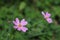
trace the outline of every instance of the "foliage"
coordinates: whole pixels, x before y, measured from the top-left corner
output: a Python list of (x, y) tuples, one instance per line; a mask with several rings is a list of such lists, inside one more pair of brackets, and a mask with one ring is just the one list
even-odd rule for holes
[[(60, 40), (60, 0), (0, 0), (0, 40)], [(29, 30), (28, 31), (24, 33), (25, 32), (18, 31), (13, 28), (14, 25), (13, 25), (12, 21), (15, 20), (16, 17), (20, 19), (20, 20), (24, 18), (28, 21), (28, 23), (27, 27)], [(53, 18), (53, 23), (50, 24), (46, 21), (41, 13), (42, 11), (47, 12), (49, 12), (51, 15), (52, 20)]]

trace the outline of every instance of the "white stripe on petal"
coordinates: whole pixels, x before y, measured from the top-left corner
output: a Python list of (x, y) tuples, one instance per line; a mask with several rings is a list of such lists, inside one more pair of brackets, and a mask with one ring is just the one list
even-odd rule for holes
[(42, 10), (42, 15), (45, 16), (45, 14)]

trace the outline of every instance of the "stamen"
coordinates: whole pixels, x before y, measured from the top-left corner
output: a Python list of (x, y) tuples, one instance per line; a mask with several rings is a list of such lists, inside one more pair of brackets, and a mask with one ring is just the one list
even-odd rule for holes
[(45, 18), (48, 19), (47, 15)]
[(18, 27), (21, 27), (23, 25), (19, 24)]

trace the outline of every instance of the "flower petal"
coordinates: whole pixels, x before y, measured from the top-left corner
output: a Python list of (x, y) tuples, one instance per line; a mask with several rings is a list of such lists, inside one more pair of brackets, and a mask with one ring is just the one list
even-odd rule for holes
[(19, 27), (16, 29), (19, 31), (21, 31), (21, 28)]
[(24, 33), (25, 32), (29, 29), (25, 27), (21, 27), (21, 29)]
[(19, 20), (20, 19), (16, 18), (16, 23), (20, 24), (19, 23)]
[(46, 19), (48, 23), (52, 23), (52, 19), (51, 18), (47, 18), (49, 19)]
[(24, 25), (22, 26), (27, 25), (27, 21), (24, 20), (26, 19), (22, 19), (21, 21), (21, 25)]
[(46, 16), (49, 17), (51, 16), (51, 13), (50, 15), (47, 11), (46, 14)]
[(45, 16), (45, 14), (42, 10), (42, 15)]
[(13, 27), (16, 29), (19, 27), (15, 26)]
[(19, 25), (14, 21), (12, 22), (16, 25)]

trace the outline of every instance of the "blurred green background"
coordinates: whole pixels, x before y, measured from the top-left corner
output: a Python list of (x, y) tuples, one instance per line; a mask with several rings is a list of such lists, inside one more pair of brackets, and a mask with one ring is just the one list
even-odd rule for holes
[[(0, 0), (0, 40), (60, 40), (60, 0)], [(24, 33), (25, 32), (18, 31), (13, 28), (14, 25), (13, 25), (12, 21), (16, 19), (14, 18), (19, 18), (20, 20), (24, 18), (25, 19), (28, 21), (28, 25), (26, 26), (29, 30), (28, 31)], [(46, 21), (41, 13), (42, 11), (47, 12), (49, 12), (51, 15), (52, 20), (53, 18), (53, 23), (50, 24)]]

